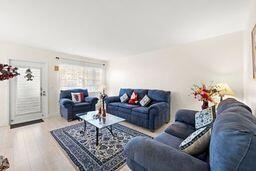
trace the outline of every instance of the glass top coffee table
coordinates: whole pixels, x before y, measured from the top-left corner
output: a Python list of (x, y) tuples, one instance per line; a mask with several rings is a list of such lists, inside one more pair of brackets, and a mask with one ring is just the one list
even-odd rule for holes
[(117, 136), (113, 133), (112, 129), (112, 125), (125, 121), (125, 119), (109, 114), (106, 114), (106, 117), (102, 118), (103, 117), (97, 118), (95, 118), (95, 116), (97, 113), (97, 111), (92, 111), (90, 112), (77, 114), (76, 116), (80, 118), (80, 119), (84, 121), (84, 131), (80, 132), (84, 134), (86, 130), (86, 124), (89, 123), (95, 127), (96, 127), (96, 146), (98, 146), (99, 142), (98, 144), (99, 133), (99, 129), (107, 128), (110, 132), (112, 135), (113, 136)]

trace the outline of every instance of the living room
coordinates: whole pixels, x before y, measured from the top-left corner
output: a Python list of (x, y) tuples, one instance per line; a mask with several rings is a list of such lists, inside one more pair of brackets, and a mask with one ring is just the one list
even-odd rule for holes
[[(0, 4), (0, 17), (1, 21), (0, 38), (0, 170), (69, 170), (146, 170), (150, 171), (165, 170), (254, 170), (256, 123), (255, 115), (256, 103), (254, 96), (256, 92), (256, 0), (190, 1), (118, 1), (114, 0), (106, 1), (8, 1), (2, 0)], [(204, 114), (204, 119), (208, 117), (206, 126), (200, 127), (196, 122), (205, 122), (197, 119), (198, 114)]]

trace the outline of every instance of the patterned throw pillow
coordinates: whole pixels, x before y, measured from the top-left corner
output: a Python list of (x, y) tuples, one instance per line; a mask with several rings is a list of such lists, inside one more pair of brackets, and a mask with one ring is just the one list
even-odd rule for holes
[(203, 153), (209, 147), (211, 132), (211, 127), (209, 126), (205, 127), (204, 127), (197, 130), (191, 134), (181, 143), (179, 147), (182, 151), (191, 155), (195, 155)]
[(146, 94), (140, 101), (140, 105), (144, 107), (146, 107), (148, 105), (150, 105), (148, 104), (152, 101), (151, 100)]
[(71, 93), (72, 99), (73, 102), (78, 103), (84, 101), (84, 93), (80, 92), (81, 93)]
[(127, 94), (126, 92), (125, 94), (124, 94), (120, 97), (120, 101), (123, 103), (127, 102), (129, 99), (128, 95)]
[(198, 129), (209, 125), (213, 123), (213, 122), (216, 117), (215, 110), (215, 106), (211, 106), (213, 107), (210, 107), (201, 111), (197, 112), (195, 115), (195, 128)]
[(137, 104), (138, 102), (138, 94), (134, 92), (133, 92), (130, 99), (128, 103), (131, 104)]

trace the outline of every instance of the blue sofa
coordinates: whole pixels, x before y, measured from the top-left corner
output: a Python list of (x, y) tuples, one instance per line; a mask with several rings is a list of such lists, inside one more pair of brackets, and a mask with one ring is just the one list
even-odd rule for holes
[(192, 156), (181, 151), (178, 148), (183, 139), (195, 130), (194, 125), (194, 115), (197, 111), (187, 110), (181, 110), (177, 112), (175, 122), (163, 133), (153, 139), (141, 137), (137, 137), (131, 140), (125, 147), (125, 154), (127, 157), (127, 163), (130, 168), (135, 171), (205, 171), (209, 170), (216, 171), (244, 171), (255, 170), (256, 166), (256, 119), (252, 114), (250, 108), (244, 104), (233, 99), (226, 99), (219, 104), (217, 111), (217, 117), (213, 125), (211, 139), (209, 149), (197, 156)]
[[(98, 101), (98, 98), (94, 97), (89, 97), (87, 89), (73, 89), (69, 90), (61, 90), (60, 95), (60, 115), (69, 121), (76, 119), (76, 114), (95, 110), (95, 106)], [(85, 97), (85, 101), (80, 103), (75, 103), (72, 101), (71, 92), (74, 93), (83, 92)]]
[[(129, 122), (143, 127), (151, 130), (152, 131), (160, 127), (165, 123), (168, 123), (170, 119), (170, 92), (168, 91), (158, 90), (136, 89), (131, 89), (123, 88), (119, 90), (119, 95), (106, 98), (105, 100), (107, 113), (108, 113), (121, 117), (125, 119)], [(133, 105), (126, 103), (122, 103), (120, 102), (120, 98), (123, 94), (127, 93), (127, 94), (130, 98), (134, 90), (138, 95), (139, 100), (143, 98), (146, 94), (151, 100), (151, 104), (147, 107), (143, 107), (139, 105)]]

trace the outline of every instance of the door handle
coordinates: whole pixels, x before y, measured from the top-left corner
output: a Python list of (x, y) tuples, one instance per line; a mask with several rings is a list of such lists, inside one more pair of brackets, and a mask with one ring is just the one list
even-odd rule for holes
[(46, 96), (46, 91), (44, 90), (42, 90), (40, 94), (42, 96)]

